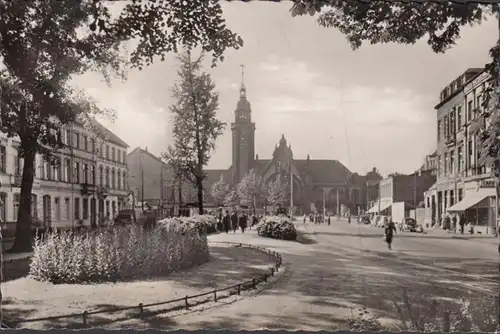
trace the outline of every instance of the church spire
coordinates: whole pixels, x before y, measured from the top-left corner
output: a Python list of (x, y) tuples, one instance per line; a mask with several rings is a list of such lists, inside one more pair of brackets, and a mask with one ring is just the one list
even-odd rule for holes
[(246, 97), (246, 88), (244, 82), (244, 69), (245, 65), (243, 64), (240, 65), (241, 69), (241, 76), (242, 76), (241, 80), (240, 97)]

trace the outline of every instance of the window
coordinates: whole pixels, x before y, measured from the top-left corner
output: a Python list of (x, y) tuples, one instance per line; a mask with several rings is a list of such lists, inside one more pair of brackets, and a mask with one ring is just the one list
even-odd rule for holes
[(82, 201), (82, 219), (88, 219), (89, 214), (88, 205), (89, 203), (88, 198), (83, 198)]
[(7, 194), (3, 192), (0, 192), (0, 200), (3, 205), (0, 205), (0, 218), (4, 223), (6, 220), (7, 212), (6, 212)]
[(468, 121), (472, 120), (474, 115), (473, 114), (473, 101), (469, 101), (467, 107), (468, 111), (467, 109), (468, 118), (467, 121)]
[(102, 182), (104, 181), (103, 178), (103, 168), (102, 164), (99, 168), (99, 185), (103, 186), (101, 185), (105, 184)]
[(123, 156), (122, 162), (125, 164), (126, 162), (126, 151), (124, 151), (122, 152)]
[(45, 159), (43, 161), (43, 173), (42, 178), (49, 180), (51, 180), (50, 166), (49, 162)]
[(74, 147), (78, 149), (78, 148), (82, 147), (80, 145), (80, 137), (79, 133), (75, 133), (75, 145)]
[(457, 127), (459, 131), (462, 127), (462, 108), (463, 107), (459, 106), (457, 108)]
[(469, 140), (468, 143), (468, 155), (467, 168), (468, 168), (472, 167), (473, 155), (473, 147), (472, 140)]
[(121, 179), (122, 181), (121, 174), (121, 173), (118, 169), (117, 174), (117, 189), (121, 189)]
[(95, 166), (92, 165), (90, 168), (91, 170), (91, 181), (94, 186), (96, 182), (96, 175)]
[(72, 134), (70, 129), (67, 129), (66, 132), (67, 145), (70, 146), (72, 145)]
[(67, 182), (71, 182), (71, 164), (70, 159), (65, 159), (64, 166), (64, 181)]
[(79, 220), (80, 218), (80, 198), (76, 197), (78, 198), (74, 198), (74, 218), (75, 220)]
[(2, 145), (0, 145), (0, 172), (5, 173), (6, 173), (6, 163), (7, 165), (6, 157), (7, 159), (6, 152), (6, 147)]
[(443, 136), (444, 134), (445, 139), (448, 138), (449, 134), (449, 126), (448, 115), (444, 117), (444, 131)]
[(105, 156), (106, 159), (109, 159), (109, 145), (106, 145), (106, 149)]
[(31, 205), (31, 215), (34, 221), (38, 219), (38, 205), (37, 196), (36, 194), (32, 194), (31, 197), (32, 202)]
[(99, 155), (100, 157), (104, 157), (104, 152), (105, 154), (103, 147), (104, 149), (104, 146), (102, 142), (100, 145), (99, 151)]
[(461, 146), (457, 148), (458, 154), (458, 172), (462, 171), (464, 169), (463, 162), (464, 164), (463, 151), (463, 146)]
[(88, 151), (88, 140), (87, 136), (82, 135), (83, 147), (84, 150), (87, 151)]
[(17, 149), (15, 150), (14, 163), (14, 175), (18, 176), (22, 175), (21, 170), (22, 172), (22, 159), (20, 155), (20, 151)]
[(115, 189), (115, 181), (116, 173), (114, 168), (113, 167), (111, 174), (111, 188), (114, 189)]
[(73, 182), (75, 183), (79, 183), (80, 181), (80, 166), (79, 162), (74, 162), (73, 175)]
[(126, 172), (123, 172), (123, 190), (127, 190), (127, 189), (126, 174), (127, 176)]
[(96, 152), (96, 142), (94, 138), (92, 138), (91, 141), (91, 148), (93, 153), (95, 154)]
[(461, 201), (463, 198), (463, 189), (459, 188), (461, 189), (458, 189), (458, 201)]
[(456, 132), (455, 115), (455, 110), (454, 110), (450, 113), (449, 118), (449, 136), (454, 135)]
[(13, 220), (16, 221), (17, 221), (18, 217), (18, 213), (20, 202), (20, 194), (14, 194), (13, 199)]
[(450, 152), (450, 163), (449, 170), (451, 174), (455, 173), (455, 158), (454, 156), (455, 152), (456, 151), (452, 150)]
[(71, 211), (70, 202), (70, 198), (65, 198), (64, 204), (65, 210), (65, 220), (68, 220), (69, 222), (71, 215), (70, 216)]
[(437, 138), (438, 142), (441, 141), (442, 131), (442, 121), (440, 120), (438, 120), (437, 127)]
[(61, 207), (60, 198), (56, 197), (55, 199), (54, 197), (55, 213), (55, 219), (56, 221), (60, 221), (61, 219)]
[(109, 187), (110, 185), (110, 172), (109, 167), (107, 167), (105, 173), (105, 185)]
[(89, 183), (88, 177), (89, 175), (89, 171), (88, 164), (84, 163), (86, 164), (83, 164), (83, 169), (84, 183), (87, 184)]
[(445, 153), (444, 156), (444, 174), (445, 176), (448, 175), (448, 168), (449, 160), (448, 153)]
[(482, 96), (480, 95), (479, 94), (476, 98), (477, 103), (476, 108), (477, 108), (481, 110), (482, 110)]
[(115, 161), (115, 148), (113, 148), (111, 149), (112, 155), (112, 161)]

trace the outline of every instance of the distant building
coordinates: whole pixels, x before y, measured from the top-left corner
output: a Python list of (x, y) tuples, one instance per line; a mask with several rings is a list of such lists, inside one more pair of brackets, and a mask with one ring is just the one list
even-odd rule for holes
[(394, 203), (403, 203), (407, 214), (411, 210), (415, 209), (421, 205), (423, 205), (424, 197), (424, 192), (435, 183), (436, 177), (432, 170), (427, 171), (419, 171), (408, 175), (395, 173), (379, 181), (379, 198), (377, 203), (376, 201), (370, 211), (368, 212), (391, 216)]
[[(255, 125), (252, 121), (252, 114), (251, 105), (247, 98), (245, 87), (243, 83), (240, 90), (240, 97), (235, 112), (235, 121), (231, 124), (232, 138), (232, 164), (229, 169), (219, 170), (206, 170), (207, 178), (205, 185), (205, 201), (208, 206), (214, 205), (210, 195), (210, 188), (213, 183), (219, 180), (221, 176), (229, 183), (233, 185), (237, 184), (252, 168), (263, 178), (265, 183), (268, 184), (280, 176), (289, 184), (292, 177), (293, 181), (293, 204), (297, 213), (322, 212), (328, 212), (336, 214), (344, 214), (349, 207), (352, 212), (357, 212), (358, 208), (365, 209), (371, 196), (367, 196), (367, 178), (352, 172), (338, 160), (321, 160), (311, 159), (309, 155), (304, 159), (296, 159), (293, 154), (292, 148), (283, 135), (275, 147), (272, 157), (268, 159), (260, 159), (255, 153)], [(264, 203), (258, 203), (260, 207)]]
[(479, 134), (486, 122), (482, 115), (484, 92), (491, 84), (491, 79), (488, 73), (482, 69), (468, 69), (441, 92), (440, 101), (435, 108), (437, 112), (437, 182), (426, 193), (426, 219), (429, 224), (439, 223), (445, 214), (459, 213), (465, 215), (467, 220), (483, 228), (486, 232), (489, 226), (494, 226), (494, 205), (495, 191), (492, 187), (493, 182), (491, 171), (479, 158), (480, 149)]
[(420, 170), (423, 171), (429, 171), (435, 175), (437, 175), (437, 151), (432, 152), (434, 153), (425, 156), (425, 161)]

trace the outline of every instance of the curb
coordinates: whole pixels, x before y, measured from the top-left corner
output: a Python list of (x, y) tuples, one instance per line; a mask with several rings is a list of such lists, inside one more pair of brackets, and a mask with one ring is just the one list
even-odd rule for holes
[[(228, 287), (213, 289), (203, 293), (178, 299), (145, 305), (141, 303), (137, 306), (131, 306), (117, 309), (113, 309), (94, 311), (84, 311), (83, 314), (70, 314), (41, 318), (36, 318), (13, 321), (4, 321), (8, 324), (2, 324), (6, 327), (15, 328), (16, 325), (37, 322), (42, 322), (50, 320), (56, 320), (81, 316), (83, 319), (82, 328), (89, 328), (91, 324), (89, 316), (96, 314), (102, 314), (138, 310), (140, 311), (129, 313), (124, 317), (117, 319), (108, 319), (107, 324), (117, 323), (138, 318), (146, 318), (150, 316), (184, 310), (183, 314), (199, 311), (203, 311), (203, 309), (195, 309), (199, 306), (212, 302), (217, 303), (234, 296), (239, 297), (242, 292), (251, 291), (257, 294), (264, 290), (269, 284), (279, 281), (271, 278), (278, 276), (283, 277), (277, 272), (287, 272), (286, 265), (284, 270), (279, 270), (283, 264), (283, 260), (281, 254), (264, 247), (235, 242), (215, 241), (208, 243), (217, 244), (232, 244), (236, 246), (254, 249), (273, 256), (275, 260), (275, 264), (260, 274), (254, 277)], [(183, 305), (179, 305), (154, 312), (146, 309), (150, 307), (173, 303), (174, 302), (182, 302)], [(219, 303), (214, 305), (226, 305), (230, 303)], [(188, 299), (194, 299), (192, 303), (188, 303)], [(209, 296), (201, 300), (200, 301), (199, 297)], [(222, 292), (228, 292), (225, 294), (217, 294)], [(237, 299), (232, 302), (239, 301)]]

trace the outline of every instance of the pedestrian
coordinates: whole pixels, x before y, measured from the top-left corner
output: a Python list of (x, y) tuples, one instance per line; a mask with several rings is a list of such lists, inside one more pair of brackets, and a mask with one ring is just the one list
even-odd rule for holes
[(331, 217), (332, 216), (328, 215), (327, 220), (328, 225), (330, 226), (331, 224)]
[(463, 214), (459, 217), (460, 233), (463, 234), (464, 234), (465, 226), (466, 219), (464, 214)]
[(231, 221), (232, 229), (235, 234), (238, 226), (238, 215), (236, 210), (234, 210), (232, 215), (231, 216)]
[(451, 228), (454, 233), (456, 233), (457, 227), (458, 227), (457, 222), (457, 214), (454, 214), (451, 220)]
[(247, 217), (245, 213), (242, 213), (239, 218), (239, 224), (242, 232), (244, 234), (247, 223)]
[(303, 216), (303, 223), (305, 226), (306, 222), (307, 217), (305, 213)]
[(231, 222), (231, 218), (229, 213), (230, 212), (226, 210), (225, 216), (223, 218), (223, 223), (224, 229), (226, 233), (226, 235), (229, 231)]
[(393, 236), (396, 231), (396, 228), (390, 217), (388, 220), (388, 221), (385, 226), (385, 239), (388, 245), (389, 250), (393, 249), (392, 248), (392, 244)]
[(351, 216), (349, 212), (348, 215), (348, 224), (351, 224)]

